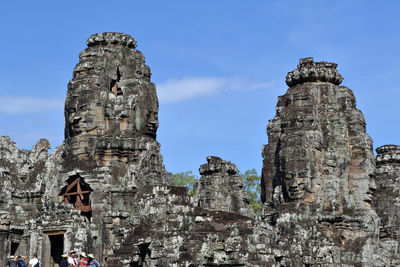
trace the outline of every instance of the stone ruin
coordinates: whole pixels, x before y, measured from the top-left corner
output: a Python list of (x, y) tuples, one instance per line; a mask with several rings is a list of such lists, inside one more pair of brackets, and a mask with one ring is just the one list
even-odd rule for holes
[(37, 252), (44, 266), (58, 266), (61, 254), (72, 249), (93, 253), (100, 261), (107, 260), (107, 266), (399, 266), (400, 217), (400, 146), (386, 145), (378, 148), (376, 158), (373, 153), (372, 140), (366, 132), (366, 123), (351, 90), (340, 84), (343, 80), (334, 63), (314, 62), (312, 58), (301, 59), (298, 67), (287, 75), (286, 82), (289, 87), (285, 95), (279, 97), (275, 117), (268, 124), (268, 144), (263, 147), (262, 188), (263, 215), (256, 216), (250, 206), (249, 197), (233, 163), (211, 156), (200, 168), (201, 178), (195, 186), (193, 196), (188, 196), (186, 188), (173, 185), (171, 175), (165, 169), (156, 136), (158, 124), (158, 103), (155, 86), (150, 79), (151, 73), (141, 52), (136, 49), (136, 41), (128, 35), (119, 33), (102, 33), (91, 36), (87, 42), (88, 47), (81, 53), (68, 86), (65, 108), (65, 141), (49, 155), (50, 143), (42, 138), (31, 151), (21, 150), (6, 136), (0, 138), (0, 259), (4, 262), (9, 255), (21, 254), (30, 256)]

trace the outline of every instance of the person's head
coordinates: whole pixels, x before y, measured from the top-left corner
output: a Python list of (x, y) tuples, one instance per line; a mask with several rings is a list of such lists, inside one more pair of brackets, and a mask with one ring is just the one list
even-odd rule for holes
[(70, 252), (70, 257), (73, 257), (71, 258), (76, 257), (76, 252), (77, 251), (73, 250), (71, 251)]
[(17, 260), (18, 261), (22, 260), (22, 259), (21, 255), (18, 255)]
[(38, 257), (36, 252), (35, 254), (34, 252), (33, 257), (33, 258), (37, 258)]
[(88, 258), (91, 260), (94, 259), (94, 255), (92, 254), (88, 254)]
[(64, 254), (62, 254), (61, 257), (64, 258), (68, 258), (68, 254), (66, 253)]
[(83, 258), (87, 258), (87, 256), (85, 252), (81, 252), (80, 257)]
[(12, 256), (10, 256), (10, 260), (13, 261), (15, 260), (15, 258), (12, 254)]

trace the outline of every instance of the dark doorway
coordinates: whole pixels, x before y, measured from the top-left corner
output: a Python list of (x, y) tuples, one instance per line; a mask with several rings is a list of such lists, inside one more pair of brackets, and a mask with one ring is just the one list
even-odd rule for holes
[(54, 263), (59, 264), (61, 260), (61, 255), (65, 253), (63, 252), (64, 248), (64, 236), (63, 234), (59, 234), (57, 235), (49, 235), (50, 242), (51, 246), (51, 256), (54, 262)]
[(11, 242), (11, 251), (10, 255), (15, 255), (19, 246), (19, 243), (15, 242)]
[(42, 256), (43, 266), (55, 267), (58, 267), (61, 260), (61, 256), (64, 252), (64, 232), (50, 232), (52, 233), (48, 233), (44, 234), (43, 251), (43, 258)]

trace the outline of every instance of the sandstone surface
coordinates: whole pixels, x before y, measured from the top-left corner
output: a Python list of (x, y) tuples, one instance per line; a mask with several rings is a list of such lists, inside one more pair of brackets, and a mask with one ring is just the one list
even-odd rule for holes
[(340, 85), (343, 79), (335, 63), (316, 62), (311, 58), (301, 59), (298, 67), (286, 76), (288, 91), (278, 98), (275, 117), (268, 124), (268, 144), (263, 147), (262, 190), (263, 214), (257, 217), (249, 205), (250, 201), (236, 167), (233, 163), (214, 156), (207, 157), (207, 163), (200, 166), (201, 177), (194, 189), (194, 196), (189, 196), (186, 188), (173, 185), (171, 174), (166, 171), (156, 137), (158, 125), (158, 102), (155, 85), (151, 81), (151, 72), (141, 52), (136, 49), (136, 42), (131, 36), (120, 33), (102, 33), (92, 35), (87, 42), (87, 48), (81, 52), (67, 91), (65, 106), (65, 141), (49, 155), (50, 143), (42, 138), (31, 151), (21, 150), (7, 137), (0, 137), (0, 258), (3, 262), (12, 254), (32, 255), (37, 252), (44, 266), (57, 266), (63, 253), (73, 249), (93, 254), (102, 262), (107, 259), (107, 266), (399, 266), (400, 147), (395, 145), (380, 146), (374, 158), (372, 140), (366, 132), (366, 123), (361, 111), (357, 109), (354, 94), (349, 88)]

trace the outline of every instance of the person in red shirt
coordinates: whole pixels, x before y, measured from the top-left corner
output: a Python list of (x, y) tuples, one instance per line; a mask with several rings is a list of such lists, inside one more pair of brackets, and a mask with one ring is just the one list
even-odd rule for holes
[(88, 263), (87, 256), (85, 252), (81, 252), (80, 257), (81, 258), (78, 266), (81, 267), (87, 267)]

